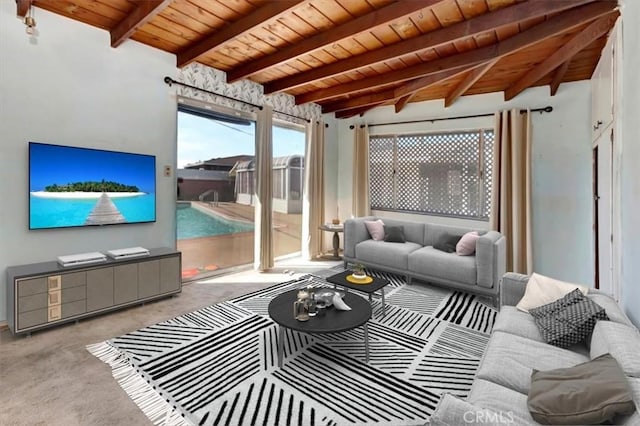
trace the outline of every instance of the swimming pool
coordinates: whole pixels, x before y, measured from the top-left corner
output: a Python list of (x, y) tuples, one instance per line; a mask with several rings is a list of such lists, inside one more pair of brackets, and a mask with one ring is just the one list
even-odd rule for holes
[(252, 223), (242, 222), (224, 219), (224, 218), (207, 214), (200, 211), (186, 204), (179, 204), (177, 207), (177, 240), (237, 233), (242, 232), (253, 231), (254, 227)]

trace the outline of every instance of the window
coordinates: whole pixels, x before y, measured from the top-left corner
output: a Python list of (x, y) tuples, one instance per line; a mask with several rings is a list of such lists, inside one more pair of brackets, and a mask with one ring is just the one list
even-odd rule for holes
[(493, 156), (494, 130), (480, 129), (478, 130), (427, 134), (371, 136), (369, 147), (370, 177), (370, 207), (374, 210), (389, 210), (403, 212), (488, 220), (490, 212), (492, 162)]

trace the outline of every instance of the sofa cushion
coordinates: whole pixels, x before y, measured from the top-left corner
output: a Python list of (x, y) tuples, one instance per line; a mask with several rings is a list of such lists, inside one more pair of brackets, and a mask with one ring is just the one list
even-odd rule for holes
[(634, 426), (640, 425), (640, 378), (633, 377), (627, 376), (627, 380), (630, 387), (636, 405), (636, 409), (631, 416), (624, 416), (616, 417), (612, 423), (615, 424), (636, 425)]
[(583, 295), (579, 289), (575, 289), (559, 299), (551, 303), (529, 310), (544, 339), (547, 343), (564, 348), (585, 340), (591, 333), (598, 320), (608, 320), (605, 310), (590, 299)]
[[(533, 318), (530, 314), (519, 311), (513, 306), (505, 305), (501, 308), (500, 313), (497, 317), (492, 330), (499, 331), (512, 334), (546, 344)], [(571, 351), (585, 356), (589, 356), (589, 350), (586, 345), (586, 342), (581, 342), (566, 348)]]
[(433, 246), (436, 249), (448, 253), (452, 253), (456, 251), (456, 246), (462, 237), (461, 235), (453, 234), (443, 234), (439, 239)]
[(463, 235), (459, 242), (456, 245), (456, 254), (462, 256), (467, 256), (475, 254), (476, 248), (476, 243), (480, 237), (477, 231), (472, 231)]
[[(511, 397), (507, 394), (506, 400), (519, 402), (524, 397), (524, 404), (520, 404), (520, 407), (513, 407), (506, 410), (499, 410), (495, 411), (482, 406), (478, 404), (474, 404), (447, 393), (442, 396), (434, 412), (429, 419), (429, 423), (424, 426), (449, 426), (472, 425), (520, 425), (533, 424), (533, 420), (526, 409), (526, 396), (518, 394), (518, 396)], [(498, 389), (493, 392), (487, 390), (491, 397), (499, 398), (506, 396)], [(524, 406), (524, 410), (519, 408)]]
[(475, 285), (477, 276), (475, 256), (458, 256), (454, 253), (446, 253), (429, 246), (413, 251), (408, 257), (408, 264), (409, 270), (413, 273), (445, 280), (455, 281), (471, 285)]
[(405, 243), (406, 239), (405, 238), (404, 230), (403, 226), (392, 226), (384, 225), (384, 241), (388, 242), (399, 243)]
[(380, 219), (372, 221), (365, 221), (364, 224), (372, 239), (376, 241), (380, 241), (384, 239), (384, 222)]
[(495, 331), (500, 331), (520, 336), (540, 342), (545, 342), (533, 318), (530, 314), (520, 311), (514, 306), (502, 306), (492, 329)]
[(434, 246), (443, 236), (450, 235), (459, 235), (461, 236), (470, 231), (478, 231), (478, 230), (465, 227), (461, 227), (446, 225), (431, 223), (425, 223), (424, 234), (424, 246)]
[(504, 332), (494, 331), (490, 340), (481, 365), (477, 373), (477, 377), (486, 380), (499, 384), (526, 395), (529, 391), (531, 374), (533, 370), (551, 370), (556, 368), (569, 367), (590, 360), (588, 356), (576, 353), (571, 351)]
[(549, 371), (534, 371), (531, 378), (531, 387), (528, 397), (528, 406), (532, 416), (538, 423), (550, 425), (599, 424), (610, 421), (617, 415), (629, 415), (634, 411), (635, 407), (629, 385), (622, 370), (616, 360), (609, 354), (605, 354), (599, 357), (572, 367), (557, 369)]
[(485, 408), (502, 415), (492, 422), (488, 418), (478, 424), (502, 424), (519, 425), (534, 424), (533, 420), (527, 406), (527, 395), (513, 390), (495, 383), (481, 379), (475, 379), (470, 392), (466, 400), (477, 407)]
[(626, 375), (640, 378), (640, 333), (634, 328), (623, 324), (607, 321), (599, 321), (594, 328), (591, 338), (590, 355), (592, 360), (604, 354), (609, 353), (616, 359), (622, 368)]
[(585, 286), (565, 282), (544, 276), (540, 274), (533, 273), (529, 279), (524, 295), (517, 305), (517, 308), (527, 313), (530, 309), (550, 303), (556, 300), (577, 288), (584, 294), (588, 294), (588, 288)]
[(369, 239), (357, 244), (355, 249), (356, 253), (356, 257), (360, 262), (382, 266), (398, 270), (406, 270), (408, 267), (408, 254), (421, 248), (419, 244), (408, 242), (402, 244), (371, 240)]
[(456, 426), (465, 424), (474, 425), (479, 424), (479, 419), (483, 422), (487, 419), (492, 419), (497, 418), (497, 414), (490, 410), (480, 407), (474, 405), (449, 393), (445, 393), (439, 400), (434, 412), (431, 414), (428, 423), (423, 426)]
[(616, 301), (608, 295), (600, 293), (590, 293), (586, 296), (592, 300), (600, 306), (604, 308), (608, 317), (610, 321), (612, 321), (628, 325), (633, 326), (633, 325)]
[(415, 222), (411, 221), (386, 218), (381, 218), (386, 226), (402, 226), (404, 230), (405, 237), (407, 242), (412, 242), (418, 244), (423, 247), (424, 243), (424, 235), (425, 223)]

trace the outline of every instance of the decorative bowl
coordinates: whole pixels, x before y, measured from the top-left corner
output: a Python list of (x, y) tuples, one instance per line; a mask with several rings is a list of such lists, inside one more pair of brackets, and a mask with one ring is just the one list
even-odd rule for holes
[(363, 280), (367, 278), (367, 275), (363, 272), (357, 273), (359, 272), (354, 272), (351, 274), (354, 279), (359, 280)]

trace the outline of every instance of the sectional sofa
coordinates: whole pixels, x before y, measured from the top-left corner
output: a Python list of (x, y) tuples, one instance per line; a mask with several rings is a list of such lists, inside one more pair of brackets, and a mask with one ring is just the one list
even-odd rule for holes
[[(486, 350), (468, 396), (465, 400), (445, 393), (430, 420), (430, 425), (449, 426), (466, 424), (487, 425), (507, 424), (522, 425), (537, 425), (528, 408), (528, 395), (531, 389), (532, 370), (545, 371), (571, 367), (593, 360), (610, 353), (621, 367), (636, 407), (633, 414), (613, 418), (613, 425), (640, 425), (640, 334), (615, 301), (609, 296), (590, 289), (586, 296), (604, 309), (610, 321), (597, 321), (590, 338), (564, 349), (545, 342), (531, 314), (518, 310), (515, 306), (525, 293), (529, 277), (521, 274), (507, 273), (503, 278), (501, 286), (501, 309), (498, 315)], [(584, 407), (587, 411), (605, 409), (610, 401), (602, 403), (592, 403)], [(591, 387), (596, 391), (607, 384), (600, 381)], [(585, 389), (583, 381), (577, 391)], [(580, 395), (574, 394), (574, 398), (581, 399)]]
[[(506, 270), (506, 239), (501, 233), (494, 231), (485, 232), (475, 229), (409, 221), (371, 216), (347, 219), (344, 225), (344, 258), (345, 268), (350, 263), (359, 263), (367, 267), (399, 274), (407, 278), (409, 284), (413, 278), (442, 286), (488, 296), (497, 301), (500, 287), (499, 282)], [(481, 235), (477, 241), (474, 255), (461, 256), (433, 248), (440, 241), (446, 240), (447, 236), (461, 236), (470, 231), (478, 231)], [(406, 241), (401, 243), (373, 240), (365, 224), (366, 221), (375, 221), (381, 219), (386, 227), (402, 227)]]

